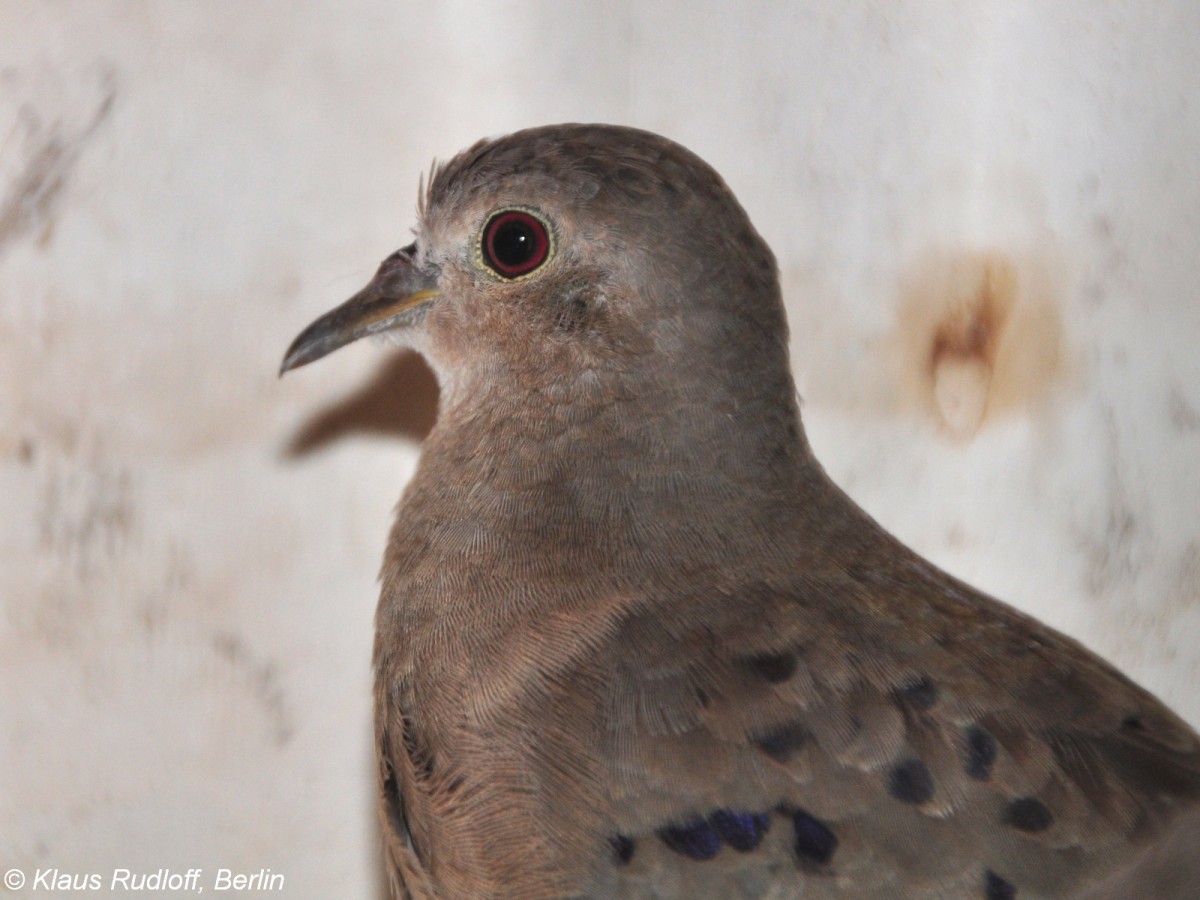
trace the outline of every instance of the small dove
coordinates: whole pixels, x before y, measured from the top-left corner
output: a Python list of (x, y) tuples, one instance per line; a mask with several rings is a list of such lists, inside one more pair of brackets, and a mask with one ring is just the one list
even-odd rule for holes
[(376, 621), (374, 702), (380, 808), (392, 889), (399, 897), (478, 898), (1181, 898), (1200, 897), (1200, 738), (1163, 704), (1078, 643), (947, 575), (898, 542), (833, 484), (811, 452), (801, 425), (775, 259), (722, 179), (696, 155), (660, 136), (626, 127), (570, 124), (527, 130), (477, 144), (434, 170), (420, 205), (415, 242), (386, 258), (368, 287), (303, 331), (285, 355), (283, 371), (309, 363), (362, 336), (382, 332), (426, 357), (440, 384), (440, 409), (389, 536)]

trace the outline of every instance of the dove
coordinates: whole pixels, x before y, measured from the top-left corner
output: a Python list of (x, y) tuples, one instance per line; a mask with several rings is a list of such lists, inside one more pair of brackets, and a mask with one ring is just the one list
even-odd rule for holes
[(284, 356), (283, 372), (311, 362), (362, 336), (381, 333), (424, 356), (440, 383), (440, 410), (400, 504), (383, 561), (373, 661), (379, 803), (387, 864), (396, 896), (423, 898), (1015, 898), (1200, 897), (1200, 739), (1165, 705), (1077, 642), (946, 574), (892, 537), (828, 478), (805, 438), (789, 357), (776, 260), (719, 174), (689, 150), (653, 133), (617, 126), (571, 124), (536, 128), (481, 142), (434, 169), (421, 192), (414, 242), (386, 258), (365, 289), (305, 329)]

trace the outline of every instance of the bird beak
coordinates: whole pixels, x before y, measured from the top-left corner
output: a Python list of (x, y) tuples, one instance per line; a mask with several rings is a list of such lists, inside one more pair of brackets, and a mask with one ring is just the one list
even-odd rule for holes
[(286, 352), (280, 370), (280, 375), (321, 358), (345, 345), (365, 336), (412, 322), (417, 318), (416, 312), (439, 294), (436, 274), (430, 275), (413, 266), (414, 244), (387, 257), (369, 284), (347, 301), (319, 318), (302, 331)]

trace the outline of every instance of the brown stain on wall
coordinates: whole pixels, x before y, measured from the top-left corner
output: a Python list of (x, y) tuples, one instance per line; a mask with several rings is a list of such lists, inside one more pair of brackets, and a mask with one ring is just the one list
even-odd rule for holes
[[(50, 241), (63, 193), (82, 152), (111, 114), (117, 94), (115, 70), (105, 63), (83, 80), (94, 81), (97, 95), (92, 102), (83, 104), (82, 122), (72, 122), (81, 116), (76, 110), (39, 110), (31, 103), (22, 103), (12, 133), (6, 136), (0, 151), (16, 152), (23, 158), (15, 174), (0, 189), (0, 251), (17, 239), (31, 236), (42, 247)], [(5, 83), (6, 92), (15, 93), (15, 86)]]
[(925, 254), (901, 279), (894, 343), (901, 370), (896, 396), (900, 405), (930, 416), (945, 434), (965, 441), (998, 417), (1035, 408), (1063, 381), (1068, 369), (1061, 313), (1063, 291), (1050, 263), (1030, 258), (1022, 260), (997, 250), (946, 250)]
[(102, 460), (65, 460), (49, 468), (42, 480), (38, 507), (35, 514), (39, 551), (54, 559), (62, 572), (71, 572), (84, 584), (100, 571), (110, 568), (127, 548), (136, 524), (137, 514), (133, 475), (128, 467), (114, 465)]
[(247, 679), (247, 687), (252, 697), (260, 706), (274, 742), (278, 746), (285, 746), (295, 734), (295, 728), (286, 700), (281, 675), (278, 667), (272, 660), (259, 657), (240, 636), (232, 632), (224, 631), (212, 634), (211, 645), (218, 658), (230, 665)]
[(1168, 415), (1171, 426), (1179, 434), (1186, 434), (1200, 430), (1200, 412), (1189, 403), (1181, 385), (1173, 383), (1168, 399)]

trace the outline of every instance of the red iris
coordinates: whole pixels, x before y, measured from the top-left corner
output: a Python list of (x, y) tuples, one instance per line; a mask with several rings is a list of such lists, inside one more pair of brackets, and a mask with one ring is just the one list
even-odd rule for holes
[(519, 210), (507, 210), (495, 214), (488, 222), (483, 232), (482, 243), (483, 258), (486, 264), (502, 277), (512, 279), (528, 274), (543, 264), (549, 256), (550, 240), (545, 224), (533, 214)]

